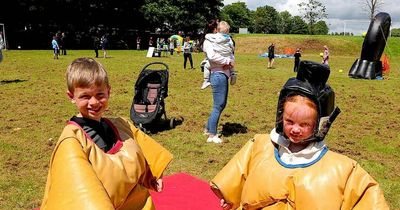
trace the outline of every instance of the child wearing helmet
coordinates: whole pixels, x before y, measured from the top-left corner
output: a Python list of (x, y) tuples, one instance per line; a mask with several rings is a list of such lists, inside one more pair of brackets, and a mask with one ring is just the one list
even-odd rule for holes
[(225, 209), (262, 209), (266, 208), (277, 209), (389, 209), (378, 183), (355, 161), (345, 156), (329, 150), (324, 141), (326, 135), (332, 123), (340, 112), (339, 108), (334, 107), (334, 93), (332, 88), (326, 84), (330, 71), (329, 66), (309, 61), (302, 61), (296, 78), (290, 78), (281, 90), (278, 102), (276, 120), (276, 127), (269, 134), (258, 134), (244, 146), (210, 182), (211, 188), (221, 200), (221, 206)]

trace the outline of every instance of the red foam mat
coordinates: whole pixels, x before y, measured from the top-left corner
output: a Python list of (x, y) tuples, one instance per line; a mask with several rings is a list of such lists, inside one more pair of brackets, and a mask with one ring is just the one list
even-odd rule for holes
[(157, 210), (221, 210), (218, 197), (212, 192), (209, 185), (207, 181), (202, 180), (198, 178), (185, 173), (179, 173), (169, 176), (164, 176), (163, 181), (164, 189), (160, 193), (152, 191), (150, 193), (154, 202), (155, 206)]

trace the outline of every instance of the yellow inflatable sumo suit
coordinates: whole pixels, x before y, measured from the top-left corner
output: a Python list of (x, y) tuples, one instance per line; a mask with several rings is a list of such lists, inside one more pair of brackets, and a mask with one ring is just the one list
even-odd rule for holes
[(347, 157), (325, 149), (317, 160), (307, 165), (299, 165), (299, 167), (287, 166), (279, 160), (278, 151), (267, 134), (262, 135), (256, 135), (254, 139), (246, 143), (245, 145), (211, 181), (211, 188), (219, 197), (232, 204), (234, 209), (290, 209), (311, 210), (315, 209), (326, 210), (353, 209), (362, 210), (373, 209), (389, 209), (377, 182), (353, 160)]
[(156, 180), (161, 177), (163, 172), (172, 159), (172, 155), (164, 148), (125, 119), (119, 118), (114, 119), (109, 119), (119, 137), (118, 141), (112, 149), (106, 153), (97, 146), (78, 125), (71, 123), (65, 127), (53, 152), (50, 163), (44, 198), (40, 210), (53, 209), (57, 210), (66, 209), (70, 210), (75, 209), (95, 210), (112, 209), (154, 209), (153, 203), (149, 194), (148, 189), (156, 189)]

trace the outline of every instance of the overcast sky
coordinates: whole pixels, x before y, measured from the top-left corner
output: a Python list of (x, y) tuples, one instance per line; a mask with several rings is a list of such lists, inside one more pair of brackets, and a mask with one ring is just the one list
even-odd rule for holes
[[(361, 4), (367, 0), (320, 0), (321, 3), (326, 6), (328, 17), (326, 21), (331, 32), (351, 32), (357, 35), (359, 35), (368, 30), (369, 24), (370, 22), (368, 18), (369, 16)], [(279, 12), (287, 10), (292, 16), (299, 15), (298, 8), (298, 4), (305, 0), (224, 0), (225, 5), (240, 1), (241, 2), (245, 2), (247, 6), (250, 10), (256, 10), (257, 7), (268, 5), (274, 7)], [(392, 28), (400, 28), (400, 0), (381, 0), (383, 4), (379, 9), (380, 12), (386, 12), (391, 16), (392, 24)]]

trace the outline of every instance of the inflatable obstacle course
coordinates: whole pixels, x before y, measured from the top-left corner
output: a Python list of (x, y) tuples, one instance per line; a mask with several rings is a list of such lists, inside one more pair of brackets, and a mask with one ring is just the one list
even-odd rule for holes
[(378, 77), (382, 77), (382, 63), (380, 59), (386, 45), (388, 36), (390, 31), (391, 19), (388, 13), (381, 12), (376, 15), (373, 21), (370, 22), (369, 28), (364, 40), (361, 53), (361, 57), (355, 61), (350, 69), (349, 73), (349, 77), (354, 78), (371, 79), (375, 79)]

